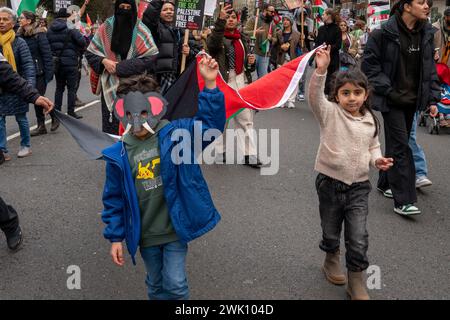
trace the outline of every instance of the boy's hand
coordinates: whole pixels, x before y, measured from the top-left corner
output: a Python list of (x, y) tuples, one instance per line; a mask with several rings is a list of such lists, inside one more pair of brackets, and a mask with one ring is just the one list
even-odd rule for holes
[(391, 158), (385, 158), (384, 157), (377, 159), (375, 162), (375, 166), (379, 169), (383, 171), (386, 171), (390, 169), (393, 165), (393, 159)]
[(320, 74), (325, 74), (330, 63), (330, 52), (331, 48), (329, 45), (325, 48), (321, 48), (316, 51), (315, 60), (317, 69), (316, 71)]
[(219, 67), (218, 64), (213, 58), (204, 56), (200, 62), (199, 65), (199, 70), (201, 75), (205, 82), (205, 86), (209, 89), (214, 89), (216, 86), (216, 78), (218, 74)]
[(110, 253), (115, 264), (116, 264), (119, 266), (123, 266), (125, 262), (123, 258), (123, 247), (121, 242), (114, 242), (111, 247), (111, 251)]

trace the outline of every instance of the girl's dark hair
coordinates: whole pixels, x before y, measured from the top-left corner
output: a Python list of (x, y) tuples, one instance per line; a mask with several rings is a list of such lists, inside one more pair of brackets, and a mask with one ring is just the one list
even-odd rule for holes
[(366, 111), (370, 113), (374, 119), (375, 127), (374, 137), (378, 136), (380, 129), (380, 122), (374, 113), (370, 105), (370, 96), (371, 90), (369, 82), (366, 76), (357, 68), (354, 67), (347, 70), (343, 71), (336, 72), (333, 76), (332, 82), (332, 86), (329, 97), (329, 100), (333, 102), (338, 103), (337, 99), (339, 89), (347, 83), (350, 83), (356, 86), (363, 88), (369, 94), (369, 98), (365, 101), (360, 109), (361, 114), (365, 114)]
[(159, 92), (160, 90), (159, 84), (153, 77), (148, 75), (145, 73), (140, 75), (136, 75), (126, 78), (121, 78), (119, 84), (117, 91), (117, 95), (122, 96), (128, 94), (129, 92), (133, 92), (138, 91), (143, 93), (154, 92)]
[(31, 20), (31, 23), (35, 23), (36, 21), (36, 17), (37, 17), (34, 13), (30, 11), (24, 10), (21, 14), (27, 19)]

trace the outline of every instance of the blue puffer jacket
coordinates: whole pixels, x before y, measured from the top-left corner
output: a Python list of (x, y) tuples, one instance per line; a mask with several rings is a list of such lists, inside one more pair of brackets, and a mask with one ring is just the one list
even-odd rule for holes
[[(204, 89), (199, 96), (199, 109), (195, 118), (174, 120), (159, 131), (159, 141), (161, 165), (160, 171), (164, 187), (165, 198), (173, 226), (180, 240), (186, 243), (204, 234), (214, 228), (220, 219), (220, 215), (214, 206), (205, 180), (202, 175), (200, 167), (194, 160), (200, 151), (205, 148), (211, 142), (204, 142), (195, 153), (193, 140), (194, 132), (201, 134), (209, 129), (224, 130), (225, 122), (224, 95), (217, 88), (212, 90)], [(104, 233), (105, 238), (113, 242), (122, 242), (125, 238), (128, 250), (135, 265), (135, 257), (141, 236), (141, 220), (134, 178), (132, 176), (127, 153), (122, 141), (102, 151), (106, 162), (106, 180), (103, 195), (104, 209), (102, 213), (102, 219), (106, 226)], [(178, 156), (181, 145), (179, 140), (183, 141), (189, 147), (183, 151), (190, 150), (191, 164), (175, 164), (172, 160), (172, 152)], [(172, 134), (176, 129), (181, 129), (177, 134), (190, 134), (191, 139), (180, 139), (171, 142)], [(201, 121), (202, 127), (194, 125), (196, 121)]]
[(30, 50), (36, 69), (36, 77), (43, 76), (48, 84), (52, 80), (54, 75), (52, 53), (47, 37), (45, 29), (38, 27), (31, 30), (25, 30), (21, 28), (18, 30), (17, 35), (23, 38), (26, 42)]
[[(17, 68), (17, 72), (24, 78), (34, 87), (35, 85), (35, 69), (34, 65), (33, 60), (28, 47), (26, 43), (22, 38), (16, 37), (12, 45), (13, 51), (15, 56), (15, 60)], [(0, 116), (9, 116), (21, 113), (25, 113), (29, 111), (29, 104), (16, 95), (4, 93), (0, 95)], [(3, 49), (1, 46), (0, 49), (1, 53), (3, 53)]]
[[(58, 56), (61, 54), (61, 66), (63, 69), (76, 68), (78, 67), (79, 58), (84, 52), (86, 50), (87, 44), (84, 38), (78, 30), (74, 29), (69, 29), (67, 26), (67, 21), (63, 19), (56, 19), (51, 25), (47, 33), (47, 37), (50, 44), (53, 56)], [(61, 53), (62, 50), (67, 37), (70, 37), (64, 51)]]

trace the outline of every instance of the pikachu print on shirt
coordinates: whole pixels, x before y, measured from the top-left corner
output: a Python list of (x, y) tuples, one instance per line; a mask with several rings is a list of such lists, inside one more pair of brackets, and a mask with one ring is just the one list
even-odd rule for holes
[(162, 180), (160, 174), (160, 158), (157, 149), (152, 149), (150, 150), (144, 150), (138, 154), (134, 157), (134, 161), (137, 166), (136, 174), (135, 178), (139, 185), (146, 191), (153, 190), (158, 188), (162, 186)]

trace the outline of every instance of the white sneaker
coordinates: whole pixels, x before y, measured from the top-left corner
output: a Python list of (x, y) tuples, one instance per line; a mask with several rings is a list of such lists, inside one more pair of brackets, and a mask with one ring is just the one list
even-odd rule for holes
[(31, 155), (32, 153), (31, 149), (28, 147), (20, 147), (20, 149), (17, 155), (19, 159), (20, 158), (23, 158)]
[(297, 97), (297, 100), (300, 101), (304, 101), (305, 99), (304, 95), (303, 94), (299, 94)]
[(287, 108), (288, 107), (290, 109), (292, 109), (296, 107), (294, 103), (292, 102), (288, 102)]
[(395, 207), (394, 210), (394, 212), (400, 215), (406, 216), (415, 215), (421, 214), (421, 211), (415, 206), (411, 204), (407, 205), (404, 205), (399, 207)]
[(420, 188), (430, 186), (432, 185), (431, 179), (430, 181), (426, 176), (416, 177), (416, 183), (415, 181), (416, 188)]

